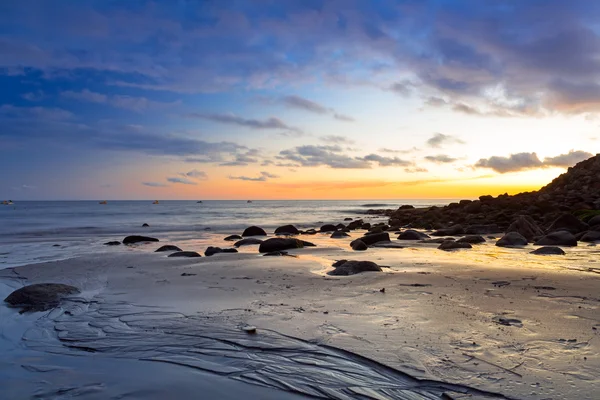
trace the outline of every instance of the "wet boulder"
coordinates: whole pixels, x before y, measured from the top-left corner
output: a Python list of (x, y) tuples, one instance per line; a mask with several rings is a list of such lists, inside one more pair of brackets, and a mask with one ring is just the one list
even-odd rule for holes
[(528, 240), (524, 236), (517, 232), (508, 232), (500, 239), (496, 242), (496, 246), (503, 247), (511, 247), (524, 246), (528, 244)]
[(322, 226), (321, 227), (319, 231), (322, 232), (333, 232), (337, 230), (337, 228), (335, 225), (331, 224), (327, 224)]
[(459, 249), (470, 249), (472, 248), (471, 244), (463, 242), (455, 241), (443, 241), (445, 242), (441, 243), (438, 249), (446, 251), (454, 250)]
[(145, 223), (141, 226), (144, 227), (149, 227), (149, 224)]
[(573, 234), (585, 231), (589, 228), (588, 224), (583, 222), (573, 215), (568, 213), (564, 213), (553, 221), (548, 230), (549, 232), (558, 231), (567, 231)]
[(332, 265), (335, 269), (329, 272), (328, 275), (339, 276), (345, 276), (352, 275), (364, 272), (381, 272), (382, 268), (373, 262), (367, 261), (341, 260)]
[(486, 242), (486, 239), (479, 235), (469, 235), (461, 238), (457, 240), (457, 243), (461, 243), (478, 244)]
[(368, 234), (364, 236), (359, 239), (356, 239), (362, 241), (363, 243), (367, 245), (371, 245), (377, 242), (384, 241), (389, 242), (390, 240), (389, 233), (385, 232), (381, 232), (383, 233)]
[(80, 293), (80, 290), (76, 287), (64, 284), (50, 283), (41, 283), (39, 284), (34, 284), (23, 287), (12, 292), (9, 296), (4, 299), (5, 302), (14, 307), (21, 307), (21, 313), (31, 311), (45, 311), (54, 308), (59, 305), (61, 300), (67, 296)]
[(252, 226), (247, 228), (246, 228), (242, 234), (243, 237), (254, 236), (265, 236), (268, 234), (261, 228), (256, 226)]
[(238, 251), (237, 249), (231, 248), (221, 249), (223, 248), (210, 246), (205, 250), (205, 256), (211, 256), (215, 254), (222, 253), (237, 253)]
[(347, 226), (348, 229), (353, 230), (360, 229), (364, 223), (365, 222), (361, 219), (357, 219), (359, 220), (355, 220), (349, 223)]
[(358, 239), (351, 242), (351, 248), (356, 251), (364, 251), (368, 249), (368, 246), (363, 242), (359, 239)]
[(285, 225), (277, 228), (274, 233), (277, 235), (297, 235), (301, 232), (293, 225)]
[(552, 246), (577, 246), (577, 240), (573, 234), (568, 231), (564, 230), (562, 231), (552, 232), (541, 238), (534, 243), (535, 245)]
[(193, 251), (178, 251), (180, 252), (175, 252), (170, 254), (168, 257), (174, 257), (191, 258), (195, 258), (200, 257), (202, 256), (198, 253)]
[(260, 253), (267, 253), (277, 251), (282, 251), (284, 250), (301, 248), (311, 246), (316, 246), (309, 242), (308, 242), (293, 238), (273, 238), (265, 240), (261, 243), (258, 249)]
[(135, 235), (131, 235), (133, 236), (128, 236), (124, 238), (123, 243), (127, 245), (132, 244), (148, 242), (159, 242), (159, 239), (154, 238), (150, 237)]
[(593, 217), (588, 221), (589, 226), (595, 226), (600, 225), (600, 215), (597, 215)]
[(600, 241), (600, 231), (588, 231), (581, 237), (580, 241), (585, 242), (595, 242)]
[(454, 241), (455, 239), (451, 237), (446, 237), (448, 238), (439, 238), (420, 240), (419, 243), (432, 244), (441, 244), (447, 241)]
[(247, 238), (238, 241), (235, 243), (234, 244), (235, 247), (239, 247), (249, 245), (259, 245), (264, 241), (259, 239), (253, 238)]
[(529, 241), (533, 241), (535, 237), (541, 236), (544, 234), (543, 230), (539, 227), (531, 217), (523, 215), (519, 215), (511, 224), (508, 228), (506, 232), (517, 232), (527, 239)]
[(550, 246), (544, 246), (530, 252), (530, 254), (541, 255), (565, 255), (565, 253), (560, 247)]
[(242, 236), (238, 235), (230, 235), (226, 237), (223, 239), (226, 241), (237, 241), (243, 239)]
[(429, 239), (431, 237), (430, 236), (422, 232), (416, 231), (417, 230), (408, 229), (403, 232), (399, 235), (397, 239), (400, 240), (409, 240), (413, 241)]
[(157, 252), (168, 252), (181, 251), (183, 250), (178, 247), (173, 245), (165, 245), (154, 251)]
[(464, 229), (462, 225), (457, 224), (452, 226), (448, 228), (438, 229), (430, 235), (435, 236), (457, 236), (462, 235), (465, 233)]
[(104, 245), (109, 246), (116, 246), (121, 245), (121, 242), (117, 241), (111, 241), (104, 243)]
[(334, 231), (330, 237), (331, 238), (342, 238), (349, 237), (351, 236), (342, 231), (336, 231), (335, 233)]

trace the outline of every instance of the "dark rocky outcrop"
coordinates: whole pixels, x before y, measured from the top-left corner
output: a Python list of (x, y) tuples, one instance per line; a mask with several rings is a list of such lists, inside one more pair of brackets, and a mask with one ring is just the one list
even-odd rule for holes
[(400, 240), (409, 240), (413, 241), (429, 239), (431, 237), (430, 236), (422, 232), (416, 231), (417, 230), (408, 229), (400, 234), (397, 239)]
[(565, 253), (560, 247), (550, 246), (544, 246), (546, 247), (541, 247), (537, 249), (530, 252), (530, 254), (541, 255), (565, 255)]
[(544, 232), (535, 222), (531, 217), (521, 215), (516, 218), (516, 220), (508, 227), (507, 232), (517, 232), (523, 236), (529, 241), (533, 241), (535, 238), (544, 234)]
[(465, 228), (464, 233), (468, 235), (479, 235), (497, 233), (503, 232), (500, 229), (497, 224), (475, 224), (469, 226)]
[(600, 225), (600, 215), (597, 215), (588, 220), (588, 223), (590, 227), (596, 226)]
[(277, 228), (274, 233), (277, 235), (297, 235), (301, 232), (293, 225), (285, 225)]
[(301, 248), (311, 246), (316, 246), (312, 243), (293, 238), (271, 238), (266, 240), (261, 243), (258, 249), (260, 253), (266, 253), (276, 251), (280, 251), (284, 250)]
[(595, 242), (600, 241), (600, 231), (587, 231), (580, 239), (580, 241), (585, 242)]
[(549, 232), (558, 231), (567, 231), (574, 234), (588, 230), (589, 225), (583, 222), (573, 215), (568, 213), (564, 213), (556, 219), (551, 224), (548, 229)]
[(322, 232), (333, 232), (337, 230), (337, 228), (335, 225), (331, 224), (327, 224), (322, 226), (321, 227), (319, 231)]
[(342, 231), (336, 231), (335, 233), (334, 231), (330, 237), (331, 238), (342, 238), (349, 237), (351, 236)]
[(141, 226), (144, 227), (149, 227), (149, 224), (145, 223)]
[(64, 284), (50, 283), (42, 283), (40, 284), (34, 284), (23, 287), (12, 292), (9, 296), (4, 299), (5, 302), (14, 307), (21, 307), (21, 313), (31, 311), (45, 311), (53, 308), (59, 305), (61, 300), (67, 296), (80, 293), (80, 290), (76, 287)]
[(364, 251), (368, 249), (368, 247), (362, 240), (358, 239), (353, 241), (352, 241), (350, 245), (353, 250), (358, 251)]
[(577, 246), (577, 240), (571, 232), (564, 230), (550, 233), (547, 235), (541, 238), (534, 243), (535, 245), (550, 246)]
[(517, 232), (508, 232), (500, 239), (496, 242), (496, 246), (503, 247), (513, 247), (524, 246), (528, 244), (528, 240), (524, 236)]
[(170, 252), (177, 251), (179, 252), (183, 250), (178, 247), (173, 245), (165, 245), (154, 251), (157, 252)]
[(225, 241), (237, 241), (242, 239), (242, 236), (238, 235), (231, 235), (224, 238)]
[(182, 257), (191, 258), (200, 257), (202, 256), (198, 253), (193, 251), (180, 251), (178, 252), (172, 253), (167, 257)]
[(430, 239), (420, 240), (419, 243), (434, 244), (441, 244), (447, 241), (454, 241), (455, 239), (451, 237), (446, 237), (448, 238), (440, 238)]
[(235, 247), (239, 247), (249, 245), (259, 245), (264, 241), (259, 239), (253, 238), (247, 238), (237, 241), (234, 245)]
[(486, 242), (486, 239), (479, 235), (468, 235), (457, 240), (457, 243), (461, 243), (478, 244)]
[(463, 226), (458, 224), (452, 226), (448, 228), (443, 228), (437, 230), (430, 235), (434, 236), (457, 236), (465, 234), (465, 231)]
[(123, 240), (123, 244), (127, 244), (125, 245), (132, 244), (148, 242), (159, 242), (159, 239), (144, 236), (132, 235), (133, 236), (128, 236)]
[(237, 249), (231, 248), (221, 249), (223, 248), (210, 246), (205, 250), (205, 256), (211, 256), (218, 253), (237, 253), (238, 251)]
[(355, 220), (349, 223), (347, 226), (348, 229), (353, 230), (359, 229), (363, 226), (364, 222), (362, 219), (357, 219), (359, 220)]
[(247, 228), (246, 228), (242, 234), (243, 237), (254, 236), (265, 236), (268, 234), (261, 228), (256, 226), (252, 226)]
[(359, 273), (372, 271), (375, 272), (381, 272), (382, 270), (380, 266), (373, 262), (367, 261), (341, 260), (336, 262), (332, 265), (335, 269), (329, 272), (328, 275), (339, 276), (345, 276), (357, 274)]
[(457, 241), (443, 241), (445, 242), (441, 243), (438, 249), (446, 251), (454, 250), (459, 249), (470, 249), (472, 248), (471, 244)]
[(352, 221), (353, 219), (354, 218), (347, 217), (343, 219), (345, 220), (343, 221)]
[(368, 234), (356, 240), (360, 240), (361, 241), (365, 244), (367, 245), (371, 245), (377, 242), (384, 241), (389, 242), (390, 240), (389, 233), (385, 232), (381, 232), (383, 233), (369, 234)]
[(117, 241), (111, 241), (104, 243), (104, 245), (109, 246), (116, 246), (121, 245), (121, 242)]

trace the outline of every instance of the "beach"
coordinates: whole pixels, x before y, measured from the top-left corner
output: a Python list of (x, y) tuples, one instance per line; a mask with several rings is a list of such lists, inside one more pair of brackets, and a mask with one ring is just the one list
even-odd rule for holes
[[(240, 247), (237, 254), (224, 253), (202, 258), (174, 258), (152, 251), (166, 243), (202, 253), (199, 243), (170, 241), (104, 248), (103, 252), (0, 270), (3, 296), (26, 284), (55, 282), (73, 285), (82, 291), (51, 311), (19, 314), (18, 310), (2, 306), (3, 343), (2, 384), (15, 399), (44, 395), (52, 399), (74, 392), (81, 398), (163, 398), (166, 392), (188, 399), (199, 389), (210, 398), (239, 398), (240, 392), (249, 398), (392, 398), (403, 399), (424, 398), (595, 399), (600, 388), (598, 288), (600, 281), (597, 247), (582, 245), (565, 249), (565, 256), (540, 256), (529, 253), (536, 247), (504, 248), (493, 245), (502, 233), (473, 248), (448, 252), (436, 249), (439, 245), (392, 239), (395, 248), (370, 247), (366, 252), (353, 251), (349, 243), (367, 232), (353, 229), (346, 238), (332, 239), (329, 232), (298, 236), (317, 246), (288, 250), (288, 256), (264, 257), (256, 245)], [(350, 276), (331, 276), (332, 264), (341, 259), (372, 261), (383, 267), (381, 272), (365, 272)], [(241, 231), (226, 230), (207, 234), (202, 245), (230, 247), (222, 238)], [(137, 370), (129, 379), (121, 379), (123, 371)], [(255, 334), (244, 331), (249, 326), (256, 328)]]

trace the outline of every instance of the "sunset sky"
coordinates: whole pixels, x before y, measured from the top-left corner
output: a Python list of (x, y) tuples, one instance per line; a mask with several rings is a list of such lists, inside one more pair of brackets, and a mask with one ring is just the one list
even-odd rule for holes
[(0, 199), (302, 199), (465, 198), (537, 189), (574, 164), (600, 152), (600, 1), (485, 1), (303, 0), (127, 1), (0, 1)]

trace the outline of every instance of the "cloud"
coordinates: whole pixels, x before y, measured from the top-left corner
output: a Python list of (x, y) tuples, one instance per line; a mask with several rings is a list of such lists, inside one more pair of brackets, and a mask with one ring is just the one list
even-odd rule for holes
[(318, 103), (302, 97), (295, 95), (289, 95), (281, 98), (280, 101), (285, 105), (289, 107), (298, 109), (316, 114), (323, 115), (330, 115), (334, 118), (338, 120), (348, 122), (352, 122), (356, 120), (353, 117), (341, 114), (337, 112), (332, 108), (327, 107), (322, 105)]
[(449, 156), (447, 155), (442, 154), (434, 156), (429, 156), (423, 157), (426, 159), (425, 160), (436, 163), (440, 164), (447, 163), (451, 163), (457, 161), (457, 159)]
[(35, 92), (30, 92), (22, 94), (21, 97), (26, 100), (32, 102), (36, 102), (41, 101), (46, 97), (43, 91), (39, 90)]
[(554, 157), (546, 157), (544, 160), (544, 165), (550, 166), (565, 167), (569, 167), (573, 166), (579, 162), (587, 159), (593, 156), (594, 154), (583, 151), (578, 151), (570, 150), (568, 153), (559, 155)]
[(356, 141), (347, 138), (347, 137), (339, 135), (326, 135), (328, 136), (323, 136), (319, 139), (323, 141), (323, 142), (337, 144), (354, 144), (355, 142)]
[(190, 185), (194, 185), (198, 184), (194, 181), (183, 177), (168, 177), (167, 180), (168, 182), (175, 183)]
[(427, 140), (427, 146), (434, 148), (440, 148), (444, 145), (449, 144), (465, 144), (465, 142), (460, 139), (450, 135), (446, 135), (441, 133), (435, 133), (431, 138)]
[(23, 119), (50, 120), (57, 121), (73, 119), (74, 114), (69, 111), (60, 108), (50, 107), (19, 107), (7, 104), (5, 104), (0, 106), (0, 116), (11, 118)]
[(184, 115), (189, 118), (198, 118), (231, 125), (236, 125), (251, 128), (249, 129), (263, 130), (280, 129), (295, 132), (301, 132), (300, 128), (289, 126), (280, 119), (275, 117), (271, 117), (265, 120), (249, 119), (244, 118), (231, 114), (220, 114), (216, 113), (210, 114), (192, 113)]
[(279, 176), (263, 171), (264, 172), (260, 172), (260, 176), (256, 177), (238, 176), (229, 176), (229, 179), (234, 180), (250, 181), (259, 182), (264, 182), (270, 179), (274, 179), (279, 178)]
[(168, 185), (163, 183), (155, 182), (142, 182), (142, 185), (150, 187), (167, 187)]
[(335, 113), (334, 112), (333, 117), (337, 120), (348, 122), (352, 122), (357, 121), (353, 117), (337, 113)]
[(481, 159), (473, 166), (476, 168), (488, 168), (500, 173), (514, 172), (523, 170), (540, 168), (555, 167), (570, 167), (577, 163), (593, 156), (593, 154), (582, 151), (576, 151), (572, 150), (568, 153), (552, 157), (546, 157), (543, 162), (538, 157), (536, 153), (522, 153), (512, 154), (507, 157), (497, 156), (493, 156), (487, 159)]
[(208, 179), (208, 176), (206, 172), (195, 170), (197, 169), (194, 169), (184, 174), (188, 177), (194, 178), (195, 179), (204, 180)]
[(375, 154), (370, 154), (362, 158), (365, 160), (378, 163), (381, 167), (390, 166), (412, 166), (413, 164), (412, 162), (400, 159), (397, 157), (388, 157), (382, 156)]
[(159, 109), (174, 106), (180, 104), (180, 102), (165, 103), (150, 100), (144, 97), (138, 97), (126, 95), (108, 95), (91, 91), (87, 89), (83, 89), (81, 92), (69, 91), (64, 91), (60, 93), (61, 97), (81, 101), (99, 104), (105, 104), (114, 107), (139, 112), (149, 109)]
[(245, 154), (237, 154), (234, 160), (219, 164), (222, 166), (245, 166), (251, 163), (258, 163), (259, 161), (258, 159), (250, 156), (251, 155)]
[(406, 97), (410, 96), (412, 93), (415, 86), (413, 82), (406, 80), (405, 80), (401, 82), (397, 82), (393, 84), (389, 87), (389, 90), (401, 96)]
[(418, 167), (414, 167), (412, 168), (406, 168), (403, 170), (407, 173), (425, 173), (429, 171), (425, 168)]
[(280, 160), (289, 161), (305, 166), (310, 167), (325, 165), (337, 169), (352, 169), (371, 168), (371, 163), (365, 160), (355, 157), (351, 157), (341, 153), (344, 150), (338, 145), (320, 146), (307, 145), (303, 146), (299, 146), (293, 149), (280, 151), (279, 156), (275, 157)]

